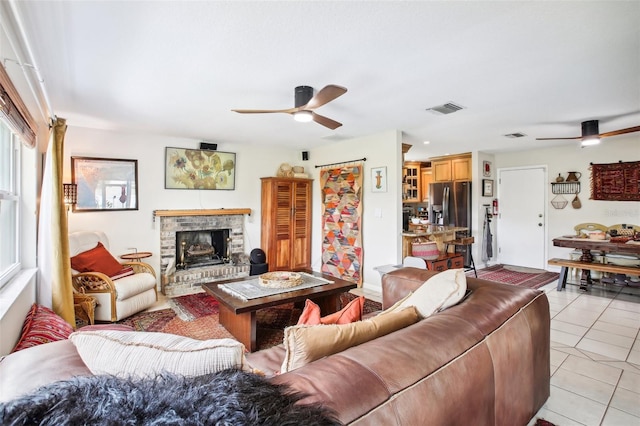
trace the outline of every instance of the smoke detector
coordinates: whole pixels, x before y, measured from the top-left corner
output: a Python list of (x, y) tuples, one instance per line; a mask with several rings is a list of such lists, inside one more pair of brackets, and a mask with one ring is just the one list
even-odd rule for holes
[(444, 115), (453, 113), (458, 111), (464, 109), (464, 107), (452, 102), (449, 102), (444, 104), (435, 106), (425, 110), (438, 115)]

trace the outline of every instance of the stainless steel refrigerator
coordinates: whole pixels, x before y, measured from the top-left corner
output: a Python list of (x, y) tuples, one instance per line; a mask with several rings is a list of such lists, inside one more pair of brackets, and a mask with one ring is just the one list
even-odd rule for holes
[[(468, 235), (472, 235), (471, 230), (471, 181), (453, 181), (451, 182), (430, 183), (429, 188), (429, 223), (448, 226), (466, 227)], [(465, 265), (470, 265), (470, 258), (463, 246), (459, 249), (465, 257)]]

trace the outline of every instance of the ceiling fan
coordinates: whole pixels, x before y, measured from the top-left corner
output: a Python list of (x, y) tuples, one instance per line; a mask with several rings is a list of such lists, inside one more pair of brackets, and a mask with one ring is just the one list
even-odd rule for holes
[(326, 86), (313, 96), (313, 88), (308, 86), (299, 86), (295, 88), (295, 107), (287, 109), (265, 110), (233, 109), (233, 111), (240, 113), (287, 113), (292, 115), (296, 121), (307, 122), (313, 121), (333, 130), (343, 125), (342, 124), (327, 117), (317, 114), (313, 110), (322, 106), (332, 101), (347, 92), (346, 88), (336, 85), (331, 84)]
[(602, 133), (599, 133), (599, 120), (589, 120), (581, 123), (582, 135), (575, 137), (540, 138), (536, 138), (536, 140), (582, 140), (582, 146), (594, 145), (599, 143), (601, 138), (603, 138), (625, 134), (640, 131), (640, 126), (636, 126)]

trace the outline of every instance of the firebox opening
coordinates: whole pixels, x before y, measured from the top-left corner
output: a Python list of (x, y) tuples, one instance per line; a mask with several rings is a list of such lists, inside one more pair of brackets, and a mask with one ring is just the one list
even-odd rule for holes
[(230, 229), (217, 229), (215, 230), (181, 231), (176, 232), (176, 269), (222, 264), (229, 261), (228, 245)]

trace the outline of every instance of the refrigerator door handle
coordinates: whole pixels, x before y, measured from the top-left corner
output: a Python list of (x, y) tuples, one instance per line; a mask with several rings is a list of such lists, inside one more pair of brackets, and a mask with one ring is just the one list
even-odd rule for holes
[(450, 188), (446, 185), (443, 191), (443, 205), (442, 209), (443, 225), (448, 227), (449, 223), (449, 204)]

